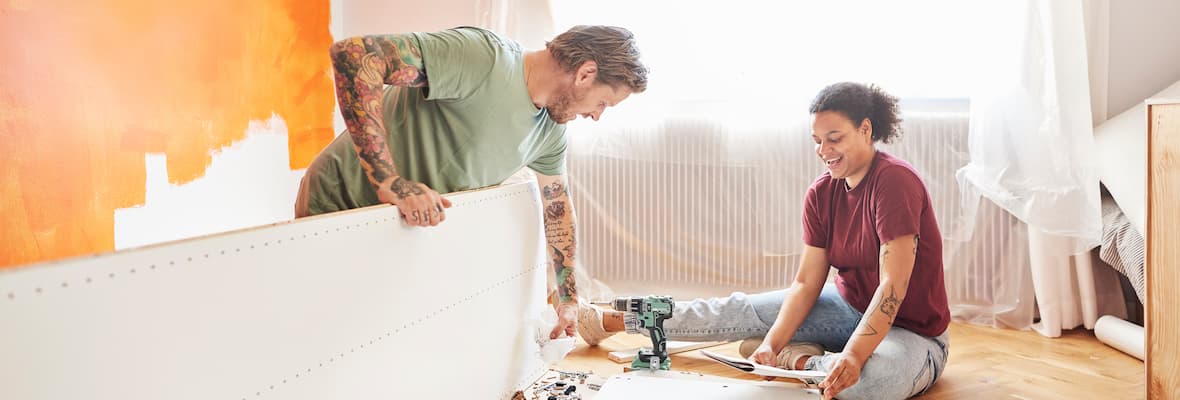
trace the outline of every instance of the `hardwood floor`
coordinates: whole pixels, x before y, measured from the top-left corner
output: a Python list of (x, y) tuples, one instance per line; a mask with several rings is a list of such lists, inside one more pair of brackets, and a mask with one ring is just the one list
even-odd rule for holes
[[(1143, 362), (1098, 342), (1090, 331), (1080, 330), (1066, 331), (1061, 338), (1047, 339), (1034, 332), (997, 329), (961, 324), (951, 324), (951, 351), (947, 369), (936, 385), (920, 399), (929, 400), (956, 399), (1145, 399), (1145, 374)], [(556, 367), (568, 370), (593, 370), (597, 375), (610, 376), (621, 372), (624, 365), (611, 362), (606, 356), (608, 352), (650, 344), (646, 337), (635, 335), (617, 335), (592, 348), (579, 341), (578, 347)], [(743, 374), (705, 358), (697, 350), (673, 356), (673, 369), (736, 378), (751, 379), (750, 375)], [(737, 356), (737, 343), (728, 343), (709, 350)]]

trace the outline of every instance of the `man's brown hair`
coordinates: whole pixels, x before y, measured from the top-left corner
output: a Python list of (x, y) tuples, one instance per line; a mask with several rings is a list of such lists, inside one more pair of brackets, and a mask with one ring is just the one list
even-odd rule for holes
[(640, 93), (646, 89), (648, 69), (639, 61), (640, 54), (633, 34), (628, 30), (620, 27), (589, 25), (580, 25), (572, 28), (545, 44), (548, 50), (566, 72), (573, 72), (586, 61), (594, 61), (597, 65), (597, 81), (613, 87), (624, 85), (634, 93)]

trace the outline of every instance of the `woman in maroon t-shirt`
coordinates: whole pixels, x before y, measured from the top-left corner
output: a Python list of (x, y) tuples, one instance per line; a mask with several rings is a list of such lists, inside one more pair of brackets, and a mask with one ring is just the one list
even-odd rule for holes
[[(803, 215), (804, 247), (800, 268), (792, 285), (786, 290), (750, 295), (735, 293), (728, 297), (676, 303), (673, 316), (665, 322), (665, 332), (671, 340), (737, 340), (749, 337), (766, 337), (744, 341), (738, 352), (760, 363), (791, 369), (819, 370), (830, 374), (820, 385), (826, 399), (903, 399), (922, 393), (933, 385), (946, 365), (949, 342), (946, 331), (950, 318), (943, 278), (941, 237), (927, 189), (911, 165), (876, 149), (874, 143), (893, 141), (900, 133), (897, 99), (879, 88), (856, 83), (837, 83), (822, 89), (810, 106), (815, 153), (828, 169), (807, 190)], [(579, 314), (579, 332), (592, 346), (615, 331), (641, 332), (633, 315), (583, 306)], [(838, 269), (834, 282), (826, 283), (830, 267)]]

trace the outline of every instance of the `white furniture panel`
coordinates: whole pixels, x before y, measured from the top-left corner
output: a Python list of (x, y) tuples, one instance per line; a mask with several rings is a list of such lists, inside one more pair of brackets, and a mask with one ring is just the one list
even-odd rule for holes
[(119, 399), (392, 399), (426, 395), (435, 398), (506, 398), (544, 373), (535, 333), (523, 322), (544, 311), (546, 265), (536, 185), (532, 182), (449, 196), (454, 203), (444, 224), (427, 229), (404, 226), (393, 207), (379, 206), (201, 238), (0, 272), (0, 398), (16, 400)]

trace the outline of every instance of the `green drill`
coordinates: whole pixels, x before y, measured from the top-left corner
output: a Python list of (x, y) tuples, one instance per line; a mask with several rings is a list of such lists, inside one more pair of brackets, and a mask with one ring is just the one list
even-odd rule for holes
[(614, 302), (614, 310), (634, 313), (642, 327), (649, 330), (649, 335), (653, 345), (651, 349), (644, 348), (639, 351), (632, 363), (632, 369), (670, 370), (670, 360), (666, 348), (666, 338), (664, 334), (663, 321), (671, 317), (674, 306), (672, 298), (668, 296), (648, 296), (646, 297), (628, 297), (616, 298)]

